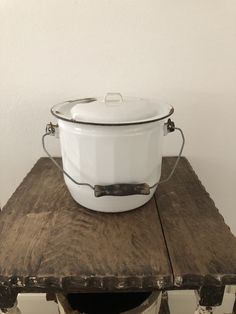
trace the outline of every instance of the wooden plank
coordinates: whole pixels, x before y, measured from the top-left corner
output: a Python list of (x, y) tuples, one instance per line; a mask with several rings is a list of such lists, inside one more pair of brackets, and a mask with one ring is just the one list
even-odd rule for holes
[(70, 196), (61, 174), (48, 158), (41, 158), (11, 198), (0, 215), (0, 285), (18, 287), (28, 291), (39, 288), (43, 291), (58, 290), (63, 289), (68, 292), (91, 291), (117, 291), (161, 289), (170, 286), (172, 282), (172, 275), (165, 244), (154, 199), (144, 206), (134, 211), (118, 214), (109, 214), (94, 212), (80, 206)]
[[(206, 285), (211, 286), (217, 285), (236, 284), (236, 239), (230, 231), (229, 227), (225, 223), (223, 218), (219, 213), (213, 202), (197, 177), (189, 163), (185, 158), (181, 158), (180, 163), (173, 177), (170, 181), (159, 186), (159, 188), (155, 196), (161, 221), (169, 252), (174, 275), (174, 284), (178, 287), (186, 287)], [(163, 165), (163, 178), (169, 173), (176, 158), (169, 158), (164, 158)]]
[[(60, 186), (52, 186), (54, 171), (49, 165), (45, 165), (44, 173), (41, 170), (41, 163), (38, 163), (31, 171), (23, 181), (12, 196), (0, 214), (0, 268), (0, 277), (1, 275), (0, 285), (4, 283), (4, 278), (13, 286), (21, 286), (21, 280), (18, 276), (23, 277), (34, 276), (36, 271), (40, 264), (42, 255), (53, 224), (53, 216), (58, 207), (48, 208), (49, 199), (56, 199), (58, 194), (60, 194)], [(45, 181), (45, 173), (47, 177)], [(43, 192), (47, 189), (47, 193)]]

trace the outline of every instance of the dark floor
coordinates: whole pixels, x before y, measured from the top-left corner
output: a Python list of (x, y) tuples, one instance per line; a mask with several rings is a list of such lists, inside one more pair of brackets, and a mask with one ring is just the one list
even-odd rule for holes
[[(116, 314), (124, 312), (137, 306), (137, 301), (141, 304), (148, 296), (151, 293), (137, 293), (133, 294), (129, 293), (123, 294), (88, 294), (82, 294), (83, 298), (78, 298), (78, 294), (69, 294), (65, 297), (65, 301), (63, 306), (67, 314), (68, 313), (77, 313), (79, 308), (79, 312), (92, 314), (95, 313), (112, 313)], [(161, 304), (159, 314), (170, 314), (168, 303), (168, 295), (166, 291), (162, 295)], [(69, 308), (66, 310), (68, 303)], [(60, 300), (61, 303), (64, 300)]]

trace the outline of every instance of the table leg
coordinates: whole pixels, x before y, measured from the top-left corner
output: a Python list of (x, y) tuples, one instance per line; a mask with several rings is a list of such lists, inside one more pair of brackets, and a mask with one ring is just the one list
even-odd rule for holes
[(236, 314), (236, 293), (235, 295), (235, 300), (233, 308), (232, 314)]
[(208, 286), (204, 286), (199, 289), (200, 290), (195, 290), (195, 293), (197, 301), (197, 308), (194, 314), (212, 314), (214, 310), (214, 307), (219, 306), (222, 304), (224, 293), (225, 288), (224, 286), (220, 287)]
[(170, 311), (168, 303), (168, 296), (167, 292), (163, 292), (162, 294), (161, 303), (159, 311), (159, 314), (170, 314)]
[(213, 314), (213, 307), (206, 307), (198, 305), (198, 306), (195, 312), (193, 313), (196, 314)]
[(17, 312), (17, 299), (18, 291), (9, 287), (1, 287), (0, 290), (0, 308), (3, 313), (11, 313), (18, 314), (20, 313), (19, 310)]
[(3, 314), (4, 313), (13, 314), (21, 314), (21, 312), (17, 305), (17, 300), (14, 305), (12, 306), (14, 307), (2, 309)]

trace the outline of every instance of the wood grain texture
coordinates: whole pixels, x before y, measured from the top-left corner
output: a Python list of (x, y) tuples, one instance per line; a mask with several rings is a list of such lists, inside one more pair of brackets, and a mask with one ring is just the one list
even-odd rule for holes
[(172, 285), (172, 275), (165, 244), (154, 199), (139, 209), (129, 212), (118, 214), (109, 214), (94, 212), (82, 207), (72, 199), (65, 185), (61, 174), (48, 158), (41, 158), (34, 167), (10, 199), (0, 215), (0, 286), (18, 287), (26, 291), (41, 289), (41, 291), (58, 291), (62, 290), (70, 292), (91, 291), (127, 291), (161, 289)]
[[(48, 158), (42, 158), (36, 164), (18, 188), (0, 214), (0, 289), (12, 288), (18, 291), (40, 291), (44, 292), (57, 291), (75, 292), (116, 291), (131, 291), (208, 286), (216, 286), (228, 284), (236, 284), (236, 240), (229, 229), (186, 159), (182, 158), (174, 176), (169, 182), (159, 186), (156, 196), (144, 206), (133, 211), (117, 214), (109, 214), (94, 212), (80, 206), (71, 198), (61, 175)], [(175, 159), (170, 157), (163, 160), (163, 178), (170, 171)]]
[[(219, 213), (213, 202), (197, 177), (188, 161), (182, 157), (174, 175), (170, 181), (159, 186), (155, 196), (167, 244), (174, 275), (174, 285), (177, 287), (186, 287), (207, 285), (212, 286), (231, 284), (236, 284), (236, 239), (230, 231), (229, 227), (225, 223), (223, 218)], [(174, 164), (175, 158), (164, 158), (163, 163), (163, 178), (167, 175)]]

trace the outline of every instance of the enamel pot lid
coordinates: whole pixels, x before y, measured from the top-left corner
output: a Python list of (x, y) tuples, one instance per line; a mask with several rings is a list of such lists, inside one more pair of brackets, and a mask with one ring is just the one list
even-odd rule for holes
[(148, 123), (164, 119), (170, 116), (174, 111), (173, 107), (169, 105), (159, 104), (153, 100), (133, 97), (124, 97), (119, 93), (107, 93), (105, 97), (91, 98), (87, 98), (71, 100), (53, 106), (51, 110), (52, 114), (58, 118), (69, 122), (98, 125), (127, 125)]

